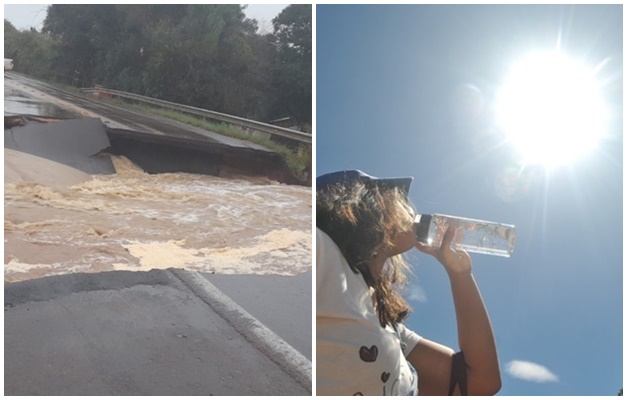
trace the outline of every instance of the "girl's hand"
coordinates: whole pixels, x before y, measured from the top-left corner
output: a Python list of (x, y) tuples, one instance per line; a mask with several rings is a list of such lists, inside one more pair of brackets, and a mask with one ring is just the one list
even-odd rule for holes
[(422, 243), (417, 243), (415, 247), (422, 252), (433, 256), (442, 264), (449, 275), (453, 274), (470, 273), (472, 269), (472, 264), (471, 259), (466, 251), (458, 249), (453, 249), (451, 245), (457, 233), (460, 240), (463, 232), (450, 225), (444, 234), (442, 242), (439, 248), (428, 246)]

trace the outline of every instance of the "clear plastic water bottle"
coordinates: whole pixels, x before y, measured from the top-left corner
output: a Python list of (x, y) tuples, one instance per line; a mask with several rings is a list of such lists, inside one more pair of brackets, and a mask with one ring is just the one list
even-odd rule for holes
[(433, 247), (439, 247), (449, 225), (459, 228), (452, 242), (452, 247), (470, 252), (491, 255), (510, 257), (514, 250), (516, 237), (515, 226), (505, 224), (437, 214), (417, 215), (414, 224), (414, 228), (419, 241)]

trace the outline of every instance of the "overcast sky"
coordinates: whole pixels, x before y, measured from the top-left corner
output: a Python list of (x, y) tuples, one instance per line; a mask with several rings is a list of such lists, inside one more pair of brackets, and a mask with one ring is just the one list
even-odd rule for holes
[[(17, 29), (22, 30), (34, 27), (39, 31), (42, 27), (46, 14), (47, 4), (42, 5), (28, 4), (12, 5), (4, 4), (4, 18), (10, 21)], [(259, 28), (262, 32), (266, 31), (271, 32), (272, 30), (271, 20), (281, 12), (287, 5), (283, 4), (272, 4), (268, 5), (262, 4), (249, 4), (244, 11), (247, 17), (258, 21)]]
[(34, 27), (38, 30), (40, 30), (43, 24), (43, 22), (46, 16), (46, 10), (49, 5), (41, 5), (27, 4), (18, 5), (4, 4), (4, 18), (10, 21), (17, 29), (22, 30)]

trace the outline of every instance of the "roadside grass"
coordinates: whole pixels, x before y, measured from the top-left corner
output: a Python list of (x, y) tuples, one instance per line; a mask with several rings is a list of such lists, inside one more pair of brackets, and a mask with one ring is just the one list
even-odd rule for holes
[(296, 178), (304, 182), (308, 180), (308, 175), (312, 161), (312, 151), (310, 146), (304, 145), (300, 145), (296, 148), (292, 148), (273, 141), (269, 138), (258, 136), (254, 136), (242, 129), (224, 123), (216, 122), (212, 122), (200, 117), (175, 110), (171, 110), (133, 102), (129, 102), (119, 98), (112, 97), (101, 99), (119, 106), (132, 109), (143, 113), (147, 113), (160, 116), (203, 129), (230, 137), (258, 144), (263, 146), (281, 155), (289, 169)]

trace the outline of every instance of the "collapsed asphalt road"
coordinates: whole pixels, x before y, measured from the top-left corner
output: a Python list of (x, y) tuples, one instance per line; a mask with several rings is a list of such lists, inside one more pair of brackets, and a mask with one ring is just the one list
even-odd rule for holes
[[(65, 124), (71, 120), (96, 119), (102, 123), (105, 135), (111, 146), (102, 150), (112, 154), (125, 156), (149, 173), (182, 172), (209, 174), (217, 176), (235, 175), (264, 176), (279, 182), (289, 184), (308, 184), (295, 176), (280, 155), (261, 145), (229, 137), (161, 117), (143, 114), (64, 91), (42, 82), (13, 73), (5, 73), (5, 95), (10, 95), (5, 101), (5, 126), (7, 118), (14, 118), (29, 111), (41, 117), (68, 119), (60, 124)], [(67, 128), (56, 123), (45, 124), (51, 127), (35, 127), (38, 123), (28, 123), (23, 127), (14, 127), (10, 129), (12, 136), (33, 136), (50, 143), (44, 139), (51, 131), (59, 142), (54, 147), (67, 146), (76, 135), (67, 132)], [(30, 144), (18, 150), (30, 153)], [(36, 132), (23, 132), (25, 128)], [(7, 138), (7, 131), (5, 127), (5, 142)], [(95, 156), (100, 153), (93, 153), (89, 156)]]
[(220, 176), (237, 174), (247, 176), (262, 176), (283, 183), (300, 183), (294, 177), (279, 154), (247, 147), (234, 147), (229, 145), (207, 141), (156, 135), (119, 129), (106, 129), (99, 118), (84, 118), (45, 123), (32, 122), (5, 130), (4, 147), (45, 158), (93, 174), (111, 174), (115, 171), (108, 155), (118, 155), (125, 156), (148, 173), (184, 172)]

